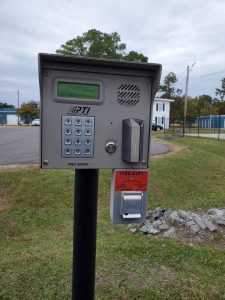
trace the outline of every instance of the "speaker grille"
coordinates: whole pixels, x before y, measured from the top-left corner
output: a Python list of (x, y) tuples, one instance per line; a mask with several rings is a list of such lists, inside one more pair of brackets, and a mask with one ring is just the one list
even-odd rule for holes
[(119, 104), (124, 105), (136, 105), (140, 100), (140, 89), (137, 85), (133, 84), (123, 84), (119, 86), (117, 96), (117, 100)]

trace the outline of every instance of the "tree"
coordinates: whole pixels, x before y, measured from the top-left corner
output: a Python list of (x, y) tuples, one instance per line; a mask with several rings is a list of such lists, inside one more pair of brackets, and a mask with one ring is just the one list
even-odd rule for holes
[(225, 113), (225, 101), (215, 101), (213, 104), (214, 113), (220, 115), (224, 115)]
[(170, 114), (170, 118), (172, 123), (178, 122), (182, 122), (183, 121), (184, 111), (184, 101), (183, 97), (179, 96), (174, 97), (175, 102), (171, 103)]
[(135, 61), (144, 62), (148, 62), (148, 57), (145, 56), (141, 53), (139, 53), (135, 51), (130, 51), (126, 56), (125, 54), (124, 59), (128, 61)]
[(209, 115), (215, 113), (214, 109), (213, 108), (213, 100), (211, 96), (203, 94), (193, 99), (194, 103), (195, 102), (197, 103), (195, 111), (196, 109), (197, 116), (204, 115)]
[(225, 76), (221, 81), (221, 90), (220, 88), (216, 88), (216, 96), (219, 96), (220, 100), (220, 101), (224, 101), (225, 99)]
[(160, 87), (160, 91), (162, 92), (161, 98), (166, 98), (170, 99), (181, 95), (182, 91), (181, 89), (176, 89), (174, 86), (174, 84), (178, 81), (175, 73), (174, 72), (170, 72), (169, 74), (165, 76), (163, 83)]
[(135, 51), (131, 51), (126, 54), (126, 44), (121, 42), (120, 36), (117, 32), (109, 33), (104, 33), (95, 29), (91, 29), (80, 36), (78, 36), (68, 41), (64, 44), (58, 49), (57, 48), (56, 53), (66, 55), (84, 56), (93, 57), (97, 57), (117, 59), (133, 61), (146, 62), (148, 61), (148, 58), (141, 53)]
[(32, 120), (36, 118), (39, 118), (40, 114), (40, 112), (39, 103), (34, 101), (30, 101), (26, 103), (22, 103), (21, 107), (20, 108), (17, 112), (21, 119), (27, 124), (31, 123)]
[(5, 102), (0, 102), (0, 109), (3, 108), (15, 108), (15, 106), (11, 104), (9, 104)]

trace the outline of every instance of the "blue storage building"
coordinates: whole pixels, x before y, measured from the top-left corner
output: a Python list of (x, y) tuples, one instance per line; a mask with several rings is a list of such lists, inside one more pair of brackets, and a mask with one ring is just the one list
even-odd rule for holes
[(16, 113), (16, 109), (14, 108), (0, 108), (0, 125), (17, 125), (18, 123), (18, 117)]
[(207, 116), (200, 116), (197, 121), (200, 128), (218, 128), (225, 129), (225, 115), (209, 115)]

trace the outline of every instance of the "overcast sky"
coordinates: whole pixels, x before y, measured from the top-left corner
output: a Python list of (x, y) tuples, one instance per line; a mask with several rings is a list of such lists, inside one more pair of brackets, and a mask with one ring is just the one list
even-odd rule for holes
[(63, 43), (92, 28), (107, 32), (117, 31), (121, 36), (121, 40), (127, 44), (128, 50), (140, 51), (149, 57), (149, 61), (163, 64), (163, 75), (173, 70), (179, 79), (178, 87), (184, 89), (186, 66), (195, 63), (190, 75), (190, 95), (194, 96), (205, 93), (214, 96), (215, 87), (221, 85), (220, 81), (225, 75), (225, 0), (173, 0), (165, 1), (141, 0), (137, 1), (127, 0), (87, 0), (83, 1), (73, 0), (0, 0), (0, 101), (5, 101), (16, 104), (16, 93), (19, 88), (21, 95), (21, 102), (32, 99), (39, 100), (39, 94), (37, 62), (37, 53), (42, 52), (53, 53)]

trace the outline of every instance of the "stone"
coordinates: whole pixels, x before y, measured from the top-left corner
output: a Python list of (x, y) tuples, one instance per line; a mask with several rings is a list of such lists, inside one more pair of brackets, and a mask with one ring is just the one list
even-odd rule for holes
[(214, 209), (209, 209), (208, 212), (209, 216), (210, 215), (216, 216), (214, 215), (219, 216), (225, 216), (225, 209), (221, 209), (213, 208)]
[(178, 210), (177, 213), (179, 217), (187, 221), (192, 220), (192, 214), (189, 212), (187, 212), (183, 210)]
[(152, 227), (149, 232), (149, 233), (154, 235), (160, 233), (160, 230), (156, 229), (157, 228)]
[(168, 220), (168, 219), (170, 215), (173, 211), (172, 209), (167, 209), (166, 211), (165, 209), (164, 215), (164, 219)]
[(194, 213), (192, 213), (192, 218), (197, 225), (203, 230), (207, 229), (206, 228), (206, 225), (202, 219), (198, 214)]
[(147, 220), (151, 219), (152, 215), (152, 211), (150, 209), (146, 214), (146, 218)]
[(175, 225), (185, 224), (184, 223), (185, 221), (179, 217), (177, 211), (173, 211), (169, 216), (168, 218), (169, 222), (170, 222)]
[(211, 221), (207, 215), (203, 215), (202, 218), (206, 226), (209, 230), (211, 232), (213, 232), (217, 230), (217, 228)]
[[(148, 211), (146, 220), (143, 224), (135, 225), (128, 225), (128, 230), (133, 233), (140, 232), (150, 235), (162, 234), (163, 237), (174, 238), (178, 235), (176, 230), (185, 235), (185, 232), (191, 235), (196, 235), (195, 239), (197, 239), (204, 235), (204, 230), (208, 230), (211, 232), (215, 232), (219, 227), (217, 226), (225, 226), (225, 208), (215, 208), (209, 209), (207, 213), (201, 214), (196, 212), (186, 211), (181, 209), (177, 210), (168, 209), (157, 207), (156, 209)], [(212, 237), (214, 236), (207, 233), (208, 238)]]
[(192, 234), (196, 234), (200, 231), (200, 227), (192, 220), (189, 221), (185, 223), (185, 227), (188, 231), (188, 232)]
[(144, 233), (148, 233), (152, 226), (150, 223), (145, 223), (141, 228), (140, 226), (140, 231)]
[(159, 208), (161, 207), (158, 207), (153, 211), (152, 216), (153, 220), (157, 220), (161, 218), (162, 216), (163, 218), (164, 212), (166, 210)]
[(144, 226), (143, 225), (140, 229), (140, 231), (146, 234), (156, 234), (160, 232), (158, 229), (154, 228), (152, 224), (150, 223), (145, 223)]
[(129, 231), (133, 233), (136, 233), (137, 232), (137, 228), (130, 228)]
[(212, 217), (212, 218), (214, 222), (215, 223), (219, 225), (225, 225), (225, 218), (222, 214), (221, 216), (220, 215), (216, 216)]
[(168, 230), (169, 229), (169, 225), (167, 225), (164, 221), (162, 224), (158, 226), (158, 229), (161, 231)]
[(157, 220), (152, 223), (153, 227), (157, 229), (162, 223), (162, 221), (161, 220)]
[(163, 233), (163, 237), (168, 238), (175, 238), (176, 236), (176, 231), (175, 227), (172, 227)]

